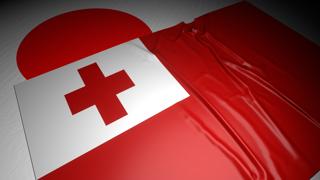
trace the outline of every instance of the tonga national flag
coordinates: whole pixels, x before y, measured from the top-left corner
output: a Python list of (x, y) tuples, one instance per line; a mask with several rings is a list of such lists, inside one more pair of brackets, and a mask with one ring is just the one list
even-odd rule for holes
[(247, 3), (243, 2), (202, 16), (188, 24), (182, 23), (155, 33), (145, 34), (141, 37), (93, 54), (79, 60), (29, 79), (15, 87), (36, 177), (43, 179), (173, 179), (309, 179), (320, 169), (319, 83), (315, 83), (320, 75), (318, 70), (320, 55), (319, 47)]

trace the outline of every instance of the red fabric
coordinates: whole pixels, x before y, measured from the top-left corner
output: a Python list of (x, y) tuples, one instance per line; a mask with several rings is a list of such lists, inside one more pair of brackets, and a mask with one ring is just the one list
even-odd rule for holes
[[(320, 135), (319, 112), (320, 102), (319, 93), (320, 87), (317, 79), (320, 75), (318, 70), (320, 55), (319, 47), (255, 8), (247, 3), (242, 3), (208, 14), (196, 19), (192, 24), (181, 24), (173, 28), (159, 32), (145, 39), (145, 43), (153, 53), (157, 55), (160, 59), (190, 91), (194, 92), (195, 97), (207, 104), (207, 108), (214, 111), (219, 120), (242, 148), (245, 158), (236, 150), (234, 155), (239, 159), (239, 165), (250, 172), (252, 177), (260, 179), (268, 178), (291, 179), (309, 179), (320, 167), (320, 147), (319, 143)], [(250, 158), (250, 162), (241, 161), (240, 160)], [(194, 121), (200, 121), (195, 116)], [(215, 128), (209, 131), (216, 132)], [(233, 144), (229, 147), (233, 150)], [(250, 165), (255, 168), (250, 169)]]
[(319, 77), (317, 61), (320, 57), (320, 48), (247, 3), (243, 2), (203, 16), (188, 24), (181, 24), (147, 36), (142, 38), (145, 44), (161, 61), (185, 88), (191, 96), (115, 138), (47, 175), (41, 179), (148, 179), (171, 180), (182, 179), (186, 180), (203, 179), (308, 179), (320, 169), (319, 120), (319, 84), (315, 78)]

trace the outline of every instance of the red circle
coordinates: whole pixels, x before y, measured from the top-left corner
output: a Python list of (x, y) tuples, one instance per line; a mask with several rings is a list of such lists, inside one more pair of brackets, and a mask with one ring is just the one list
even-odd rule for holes
[(17, 57), (17, 64), (20, 71), (25, 78), (29, 79), (55, 69), (93, 54), (122, 43), (142, 36), (151, 32), (150, 28), (142, 21), (132, 15), (119, 11), (108, 9), (85, 9), (70, 12), (59, 15), (49, 19), (34, 28), (23, 40), (18, 48)]

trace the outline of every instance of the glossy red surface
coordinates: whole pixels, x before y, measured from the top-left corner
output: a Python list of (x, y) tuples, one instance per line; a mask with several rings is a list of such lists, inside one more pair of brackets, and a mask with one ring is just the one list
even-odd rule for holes
[(169, 180), (220, 179), (308, 179), (320, 169), (319, 83), (317, 83), (320, 54), (320, 48), (247, 3), (243, 2), (200, 17), (190, 24), (181, 24), (147, 36), (142, 38), (145, 44), (161, 61), (184, 87), (191, 96), (106, 143), (87, 153), (43, 177), (42, 179), (135, 179)]

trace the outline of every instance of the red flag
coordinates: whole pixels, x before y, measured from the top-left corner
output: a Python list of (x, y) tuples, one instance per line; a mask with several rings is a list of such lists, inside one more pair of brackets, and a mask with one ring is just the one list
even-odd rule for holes
[[(140, 45), (133, 51), (141, 58), (152, 56), (157, 64), (153, 71), (143, 71), (141, 81), (136, 81), (135, 74), (139, 72), (130, 65), (126, 66), (130, 61), (126, 60), (100, 66), (106, 73), (91, 77), (105, 79), (119, 72), (117, 67), (121, 67), (130, 74), (122, 78), (134, 81), (120, 90), (129, 93), (134, 87), (143, 84), (141, 92), (150, 87), (149, 94), (139, 93), (139, 100), (135, 99), (126, 104), (126, 98), (119, 97), (126, 113), (122, 112), (121, 117), (131, 117), (130, 107), (138, 107), (150, 98), (159, 96), (164, 97), (147, 103), (151, 105), (169, 100), (176, 97), (160, 110), (153, 111), (152, 116), (141, 116), (140, 124), (126, 131), (122, 131), (100, 141), (89, 151), (79, 156), (74, 157), (51, 171), (41, 171), (39, 178), (46, 179), (199, 179), (308, 179), (320, 169), (320, 147), (318, 143), (320, 137), (319, 122), (319, 84), (315, 83), (319, 77), (317, 60), (320, 58), (319, 47), (248, 4), (244, 2), (205, 15), (188, 24), (182, 24), (142, 37), (144, 45)], [(86, 86), (86, 74), (81, 70), (92, 69), (99, 74), (99, 66), (83, 63), (94, 61), (89, 58), (81, 64), (74, 65)], [(72, 100), (66, 95), (66, 100), (62, 108), (68, 107), (75, 118), (94, 98), (85, 99), (87, 103), (73, 110)], [(146, 81), (150, 77), (161, 68), (160, 78), (168, 77), (170, 86), (164, 84), (156, 86), (163, 81), (152, 80)], [(73, 143), (80, 146), (81, 142), (92, 142), (85, 139), (78, 138), (66, 133), (69, 129), (60, 129), (63, 137), (80, 143)], [(51, 151), (63, 158), (65, 147), (73, 147), (62, 143), (69, 142), (61, 139), (61, 146)], [(25, 98), (25, 89), (35, 87), (21, 84), (16, 87), (19, 99)], [(43, 148), (34, 148), (29, 144), (31, 155), (43, 152)], [(42, 76), (25, 83), (42, 84), (35, 81), (46, 81), (46, 77)], [(22, 109), (22, 119), (27, 115), (31, 119), (36, 115)], [(106, 50), (106, 56), (94, 55), (98, 59), (120, 51)], [(109, 128), (108, 121), (97, 124)], [(67, 94), (78, 91), (69, 87)], [(112, 133), (120, 130), (116, 128), (107, 130)], [(91, 132), (96, 132), (98, 128), (92, 126)], [(26, 125), (27, 137), (32, 137), (32, 132), (28, 133)], [(170, 87), (178, 91), (165, 91)], [(94, 119), (97, 117), (87, 117), (82, 120)], [(145, 108), (144, 113), (149, 114), (149, 108)], [(61, 68), (52, 72), (63, 72)], [(191, 96), (187, 97), (184, 90)], [(122, 45), (115, 48), (127, 47)], [(118, 118), (115, 123), (122, 121)], [(63, 99), (65, 94), (61, 93)], [(58, 133), (59, 129), (54, 129)]]

